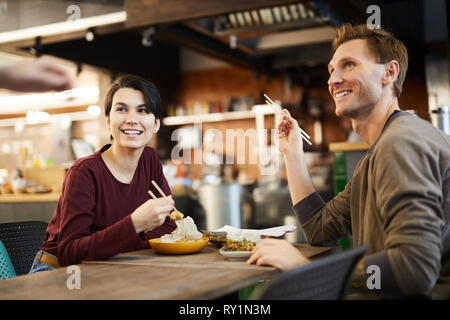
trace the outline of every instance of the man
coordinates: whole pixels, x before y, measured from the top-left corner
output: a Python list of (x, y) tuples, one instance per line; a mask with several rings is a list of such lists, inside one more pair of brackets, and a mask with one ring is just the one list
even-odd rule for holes
[[(408, 58), (405, 46), (386, 31), (369, 29), (365, 25), (353, 26), (346, 24), (339, 29), (333, 43), (334, 54), (329, 64), (329, 91), (335, 100), (337, 116), (350, 117), (353, 128), (370, 147), (367, 153), (362, 157), (345, 189), (329, 202), (325, 203), (314, 189), (308, 174), (303, 152), (302, 140), (297, 122), (283, 109), (284, 115), (278, 127), (279, 147), (285, 160), (290, 192), (295, 211), (309, 243), (313, 245), (322, 245), (334, 243), (351, 231), (355, 248), (362, 245), (368, 246), (368, 252), (356, 269), (352, 281), (354, 286), (366, 289), (367, 267), (371, 265), (379, 265), (381, 280), (381, 293), (408, 295), (422, 295), (440, 287), (450, 274), (450, 137), (423, 120), (400, 110), (398, 102), (407, 68)], [(285, 240), (270, 239), (257, 245), (248, 261), (260, 265), (270, 265), (285, 270), (310, 262)]]
[(68, 71), (56, 64), (53, 59), (47, 56), (44, 56), (33, 61), (12, 65), (0, 67), (0, 88), (12, 90), (20, 92), (39, 92), (56, 90), (57, 91), (71, 89), (73, 85), (73, 80)]

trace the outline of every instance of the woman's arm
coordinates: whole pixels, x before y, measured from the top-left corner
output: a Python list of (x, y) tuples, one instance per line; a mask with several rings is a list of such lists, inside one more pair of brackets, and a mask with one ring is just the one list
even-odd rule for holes
[(122, 252), (131, 251), (142, 242), (136, 233), (130, 215), (123, 218), (101, 230), (95, 232), (93, 229), (94, 222), (96, 218), (94, 210), (97, 205), (96, 200), (96, 182), (93, 174), (88, 168), (72, 167), (67, 174), (64, 182), (63, 191), (59, 200), (57, 212), (60, 216), (60, 221), (58, 241), (58, 260), (61, 266), (80, 263), (81, 261), (85, 260), (106, 258)]

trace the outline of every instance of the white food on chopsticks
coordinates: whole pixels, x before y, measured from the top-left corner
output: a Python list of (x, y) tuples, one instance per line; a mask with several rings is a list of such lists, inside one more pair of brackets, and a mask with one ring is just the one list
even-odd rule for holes
[(177, 227), (171, 234), (167, 234), (161, 237), (161, 242), (165, 242), (169, 243), (199, 239), (201, 239), (203, 235), (197, 229), (196, 225), (191, 217), (187, 216), (187, 217), (181, 220), (175, 221)]

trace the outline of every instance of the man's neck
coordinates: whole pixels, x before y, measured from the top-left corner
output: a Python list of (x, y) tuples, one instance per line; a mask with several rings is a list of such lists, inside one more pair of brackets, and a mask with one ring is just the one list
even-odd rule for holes
[(380, 135), (385, 125), (387, 120), (394, 110), (400, 110), (398, 103), (398, 98), (389, 97), (388, 98), (379, 100), (377, 104), (371, 109), (370, 113), (363, 115), (358, 115), (354, 118), (351, 118), (352, 126), (354, 130), (365, 142), (371, 146), (373, 145)]

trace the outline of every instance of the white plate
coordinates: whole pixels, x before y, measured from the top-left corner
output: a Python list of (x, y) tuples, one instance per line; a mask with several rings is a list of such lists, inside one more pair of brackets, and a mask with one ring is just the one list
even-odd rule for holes
[(219, 251), (220, 254), (229, 259), (240, 259), (240, 260), (244, 259), (248, 259), (251, 255), (251, 251), (225, 251), (223, 246)]

